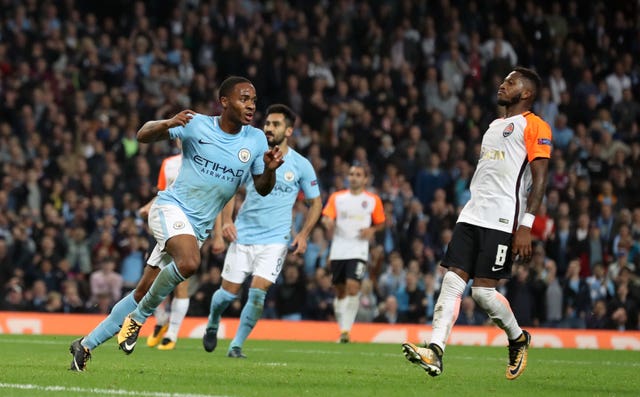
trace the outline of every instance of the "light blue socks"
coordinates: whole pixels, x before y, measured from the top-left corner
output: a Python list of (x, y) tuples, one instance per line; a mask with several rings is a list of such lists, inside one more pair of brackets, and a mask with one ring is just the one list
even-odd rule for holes
[(229, 347), (229, 349), (236, 347), (242, 347), (244, 342), (248, 337), (257, 322), (261, 318), (263, 310), (266, 292), (258, 288), (250, 288), (248, 295), (248, 300), (243, 309), (240, 316), (241, 320), (236, 334)]
[(134, 299), (134, 291), (131, 292), (114, 305), (110, 314), (95, 328), (83, 339), (81, 344), (92, 351), (94, 349), (118, 333), (127, 315), (136, 309), (137, 305)]
[(138, 304), (137, 308), (131, 313), (132, 319), (139, 323), (144, 323), (148, 317), (152, 315), (155, 310), (162, 302), (175, 288), (179, 283), (185, 280), (178, 270), (174, 262), (172, 262), (162, 269), (148, 291)]
[(213, 295), (211, 302), (210, 311), (210, 315), (209, 313), (207, 328), (212, 328), (216, 330), (218, 329), (219, 324), (221, 316), (231, 302), (236, 299), (237, 295), (231, 293), (227, 291), (220, 287)]

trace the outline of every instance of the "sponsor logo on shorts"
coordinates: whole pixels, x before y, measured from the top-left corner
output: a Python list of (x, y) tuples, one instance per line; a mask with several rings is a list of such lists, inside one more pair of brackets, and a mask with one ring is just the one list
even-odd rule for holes
[(173, 228), (176, 230), (183, 229), (185, 227), (185, 223), (181, 221), (176, 221), (175, 223), (174, 221)]

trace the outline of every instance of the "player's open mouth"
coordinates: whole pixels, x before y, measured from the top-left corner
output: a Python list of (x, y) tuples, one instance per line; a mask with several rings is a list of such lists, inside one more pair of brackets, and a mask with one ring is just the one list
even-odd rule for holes
[(253, 113), (246, 113), (245, 115), (245, 119), (250, 122), (251, 120), (252, 122), (253, 117)]

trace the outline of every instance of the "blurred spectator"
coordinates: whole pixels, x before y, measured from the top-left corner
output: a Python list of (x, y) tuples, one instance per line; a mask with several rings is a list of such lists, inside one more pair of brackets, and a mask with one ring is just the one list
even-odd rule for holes
[(615, 286), (613, 280), (608, 277), (604, 267), (601, 263), (596, 263), (593, 268), (592, 275), (587, 278), (586, 281), (589, 286), (591, 302), (602, 300), (606, 301), (615, 295)]
[(25, 298), (30, 304), (29, 310), (36, 311), (43, 311), (47, 300), (47, 296), (48, 292), (46, 285), (43, 280), (36, 280), (32, 285), (31, 289), (25, 292)]
[(580, 277), (580, 264), (579, 260), (575, 259), (569, 262), (569, 264), (563, 286), (563, 298), (565, 317), (565, 326), (569, 328), (585, 328), (586, 315), (590, 312), (591, 302), (589, 286), (584, 279)]
[(198, 287), (191, 297), (188, 314), (192, 316), (198, 316), (205, 317), (209, 315), (211, 297), (216, 290), (220, 288), (222, 280), (221, 275), (221, 267), (212, 266), (208, 270), (201, 278)]
[(617, 61), (614, 65), (613, 71), (607, 75), (605, 80), (608, 92), (612, 99), (614, 104), (621, 102), (623, 98), (623, 90), (631, 88), (631, 81), (628, 75), (625, 74), (624, 67), (622, 61)]
[[(78, 282), (71, 279), (67, 279), (63, 284), (62, 288), (62, 292), (63, 312), (68, 313), (81, 313), (87, 311), (87, 301), (86, 297), (82, 296)], [(111, 308), (109, 305), (109, 309)]]
[(90, 274), (91, 300), (92, 304), (97, 304), (99, 301), (101, 296), (106, 295), (111, 298), (111, 305), (119, 301), (122, 293), (123, 279), (122, 275), (116, 272), (116, 260), (112, 257), (105, 257), (99, 264), (97, 270), (96, 270)]
[(120, 273), (122, 276), (122, 280), (123, 294), (134, 289), (142, 275), (145, 264), (145, 254), (149, 248), (148, 240), (143, 237), (131, 236), (127, 240), (127, 252), (122, 259), (120, 269)]
[(553, 328), (562, 326), (562, 321), (564, 317), (563, 287), (560, 280), (557, 275), (557, 269), (556, 264), (552, 261), (548, 261), (545, 265), (544, 269), (545, 273), (543, 278), (545, 286), (544, 297), (545, 306), (544, 317), (544, 322), (541, 326)]
[(308, 307), (305, 318), (321, 321), (332, 321), (336, 320), (333, 318), (335, 293), (332, 288), (331, 277), (324, 268), (317, 268), (311, 287), (308, 288), (307, 297), (307, 303)]
[[(360, 12), (336, 11), (328, 1), (308, 7), (300, 2), (226, 2), (217, 8), (207, 2), (188, 1), (188, 7), (152, 7), (144, 2), (117, 2), (109, 5), (111, 18), (103, 18), (100, 2), (85, 2), (78, 8), (71, 2), (47, 2), (39, 14), (30, 3), (5, 2), (0, 23), (0, 281), (17, 276), (24, 295), (20, 300), (13, 286), (7, 290), (13, 307), (31, 308), (35, 284), (62, 293), (63, 310), (68, 311), (65, 280), (74, 279), (83, 308), (90, 295), (87, 279), (104, 257), (114, 257), (128, 289), (138, 276), (144, 244), (150, 237), (144, 224), (128, 235), (128, 223), (137, 221), (136, 209), (156, 194), (153, 183), (160, 159), (172, 154), (173, 146), (137, 144), (134, 133), (144, 120), (168, 117), (187, 106), (201, 113), (220, 114), (215, 95), (220, 81), (230, 74), (251, 76), (261, 93), (255, 119), (256, 126), (266, 106), (278, 100), (289, 104), (307, 123), (295, 129), (296, 148), (309, 157), (317, 172), (323, 197), (345, 186), (344, 164), (366, 160), (373, 179), (372, 188), (385, 196), (385, 212), (394, 217), (372, 249), (371, 281), (377, 294), (383, 266), (396, 251), (402, 253), (404, 271), (414, 259), (423, 272), (432, 270), (437, 293), (440, 270), (436, 265), (447, 245), (447, 221), (469, 199), (468, 184), (480, 152), (481, 130), (501, 113), (494, 100), (498, 85), (515, 64), (534, 67), (545, 82), (533, 110), (554, 127), (553, 167), (547, 196), (545, 225), (555, 224), (555, 232), (537, 234), (546, 244), (546, 259), (532, 276), (539, 289), (546, 263), (557, 263), (557, 281), (564, 284), (569, 258), (580, 258), (580, 279), (585, 281), (600, 263), (611, 274), (640, 265), (640, 78), (632, 1), (605, 3), (571, 2), (528, 3), (523, 7), (503, 7), (505, 2), (482, 3), (434, 2), (427, 7), (394, 7), (384, 2), (356, 1), (350, 5)], [(319, 248), (310, 244), (301, 277), (306, 285), (317, 267), (324, 267), (327, 246), (318, 236)], [(218, 286), (205, 271), (193, 282), (205, 315), (210, 292)], [(204, 246), (203, 269), (219, 266), (223, 255), (211, 255)], [(636, 317), (618, 312), (615, 318), (629, 330)], [(626, 237), (625, 224), (630, 228), (631, 241)], [(626, 250), (626, 263), (619, 251)]]
[(405, 282), (404, 286), (399, 288), (395, 293), (398, 305), (398, 311), (411, 323), (426, 323), (425, 312), (425, 308), (423, 305), (424, 290), (419, 284), (419, 273), (412, 271), (407, 271), (405, 278)]
[(398, 311), (398, 305), (397, 298), (392, 295), (388, 295), (383, 303), (382, 301), (378, 308), (379, 314), (374, 318), (373, 322), (378, 323), (386, 323), (391, 324), (402, 323), (406, 323), (407, 321), (406, 315), (405, 315)]
[(49, 313), (59, 313), (63, 312), (63, 305), (62, 296), (60, 292), (54, 291), (50, 291), (47, 295), (47, 300), (43, 307), (43, 311)]
[(555, 230), (555, 222), (553, 218), (547, 214), (547, 207), (545, 203), (541, 203), (537, 213), (533, 224), (531, 230), (532, 238), (545, 243), (554, 232)]
[(530, 272), (528, 267), (522, 264), (514, 265), (514, 277), (508, 281), (506, 286), (507, 290), (506, 296), (509, 301), (514, 314), (519, 324), (526, 326), (536, 325), (540, 319), (534, 318), (537, 303), (534, 298), (534, 292), (533, 285), (530, 278)]
[(86, 235), (86, 231), (82, 226), (77, 226), (69, 230), (66, 237), (67, 250), (67, 254), (66, 258), (70, 263), (74, 271), (85, 274), (91, 273), (92, 269), (90, 245)]
[(329, 251), (329, 243), (326, 238), (324, 228), (320, 225), (318, 225), (313, 228), (307, 247), (307, 249), (303, 256), (304, 258), (304, 269), (307, 279), (315, 275), (318, 268), (324, 268), (326, 267)]
[(300, 273), (300, 269), (296, 265), (287, 264), (283, 270), (283, 274), (282, 281), (274, 284), (275, 308), (278, 318), (286, 320), (297, 321), (301, 320), (306, 303), (306, 289), (304, 280), (304, 276)]
[(587, 316), (586, 323), (586, 329), (606, 329), (610, 327), (610, 322), (607, 313), (606, 301), (604, 299), (600, 299), (595, 302), (592, 312)]
[(637, 325), (635, 323), (638, 313), (638, 303), (629, 295), (629, 286), (627, 282), (621, 282), (617, 287), (616, 294), (608, 305), (608, 312), (614, 329), (622, 330), (629, 329), (635, 329)]
[(436, 281), (435, 277), (433, 273), (426, 273), (423, 278), (424, 293), (423, 302), (423, 306), (425, 309), (425, 313), (426, 323), (429, 324), (432, 322), (435, 308), (435, 304), (439, 295), (439, 287), (436, 286)]
[(21, 311), (26, 310), (29, 308), (27, 303), (23, 295), (23, 290), (21, 286), (16, 283), (10, 283), (4, 290), (4, 295), (3, 300), (0, 306), (4, 311)]
[(389, 260), (387, 268), (383, 274), (381, 274), (377, 283), (377, 295), (383, 299), (390, 295), (394, 295), (400, 289), (404, 288), (406, 281), (406, 271), (404, 268), (404, 261), (398, 252), (392, 252), (389, 256)]
[(359, 300), (360, 300), (360, 305), (356, 317), (356, 322), (372, 322), (374, 318), (378, 315), (378, 301), (377, 297), (374, 292), (373, 288), (373, 284), (370, 278), (365, 278), (362, 282)]

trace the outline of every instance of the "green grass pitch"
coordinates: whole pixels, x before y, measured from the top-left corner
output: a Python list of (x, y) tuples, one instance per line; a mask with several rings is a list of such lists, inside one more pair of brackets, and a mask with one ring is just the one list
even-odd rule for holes
[(229, 340), (221, 340), (215, 353), (205, 353), (198, 339), (181, 339), (175, 351), (160, 351), (149, 348), (141, 341), (133, 354), (127, 356), (118, 350), (114, 338), (95, 350), (85, 373), (68, 371), (71, 358), (68, 347), (73, 338), (65, 336), (34, 336), (0, 335), (0, 396), (71, 396), (217, 397), (286, 396), (379, 396), (383, 397), (436, 396), (608, 396), (640, 396), (640, 351), (583, 350), (534, 348), (530, 349), (527, 371), (515, 381), (507, 381), (504, 376), (507, 358), (507, 348), (448, 346), (444, 361), (444, 373), (433, 379), (421, 369), (405, 360), (399, 344), (347, 344), (248, 340), (243, 348), (249, 359), (229, 359), (225, 355)]

